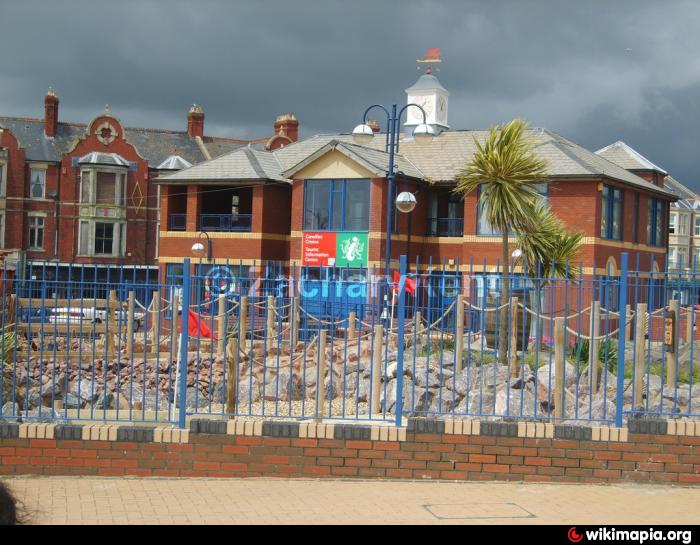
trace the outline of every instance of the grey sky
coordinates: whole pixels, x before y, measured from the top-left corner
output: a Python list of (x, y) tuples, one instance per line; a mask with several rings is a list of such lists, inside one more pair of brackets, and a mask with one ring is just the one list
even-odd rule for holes
[(60, 120), (86, 122), (109, 103), (113, 113), (129, 126), (184, 129), (187, 108), (195, 101), (206, 109), (206, 134), (245, 137), (269, 136), (275, 115), (292, 110), (300, 119), (302, 136), (325, 131), (349, 131), (358, 122), (364, 108), (374, 102), (405, 102), (404, 90), (418, 77), (415, 61), (429, 47), (441, 47), (444, 61), (439, 79), (450, 92), (449, 122), (452, 128), (482, 128), (520, 116), (594, 150), (620, 139), (700, 192), (700, 3), (696, 0), (625, 0), (343, 1), (321, 0), (195, 1), (0, 0), (0, 115), (41, 117), (43, 95), (51, 84), (61, 96)]

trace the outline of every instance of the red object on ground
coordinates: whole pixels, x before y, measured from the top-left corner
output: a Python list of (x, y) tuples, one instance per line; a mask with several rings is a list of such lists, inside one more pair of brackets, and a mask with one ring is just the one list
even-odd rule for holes
[(198, 336), (202, 338), (207, 338), (209, 339), (218, 340), (209, 327), (191, 308), (188, 313), (188, 334), (191, 336)]
[[(409, 277), (406, 277), (405, 288), (408, 293), (415, 296), (416, 285), (415, 280)], [(393, 276), (393, 282), (397, 285), (391, 288), (394, 291), (398, 291), (399, 287), (400, 279), (400, 275), (398, 271), (394, 271)]]

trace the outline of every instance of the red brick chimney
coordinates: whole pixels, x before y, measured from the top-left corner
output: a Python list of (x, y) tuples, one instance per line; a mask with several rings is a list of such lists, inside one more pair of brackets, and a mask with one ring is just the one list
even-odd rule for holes
[(195, 103), (190, 109), (187, 117), (188, 119), (188, 126), (187, 133), (192, 137), (197, 137), (195, 136), (204, 137), (204, 119), (205, 115), (203, 109)]
[(287, 113), (289, 114), (284, 114), (277, 117), (274, 126), (275, 135), (281, 136), (285, 136), (295, 143), (298, 139), (298, 132), (299, 122), (293, 113)]
[(46, 136), (51, 137), (55, 136), (58, 122), (58, 111), (59, 101), (58, 97), (53, 89), (50, 87), (44, 100), (45, 106), (45, 132)]

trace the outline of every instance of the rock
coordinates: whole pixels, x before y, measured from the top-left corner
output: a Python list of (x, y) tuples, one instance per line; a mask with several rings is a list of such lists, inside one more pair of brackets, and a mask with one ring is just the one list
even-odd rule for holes
[(688, 388), (680, 387), (676, 389), (669, 386), (664, 386), (662, 396), (666, 406), (670, 403), (670, 405), (687, 406), (690, 401), (690, 393)]
[(299, 376), (295, 374), (290, 374), (288, 370), (280, 370), (279, 375), (269, 375), (265, 382), (265, 400), (270, 401), (283, 401), (298, 400), (302, 399), (303, 393), (303, 386)]
[(332, 375), (325, 379), (324, 383), (325, 395), (325, 399), (328, 400), (334, 399), (342, 394), (342, 386), (343, 388), (342, 380), (334, 375)]
[(97, 397), (93, 403), (93, 408), (101, 410), (111, 410), (116, 408), (115, 401), (115, 395), (110, 391), (103, 390)]
[(143, 402), (143, 409), (147, 411), (156, 411), (167, 410), (169, 407), (169, 401), (167, 393), (154, 390), (146, 390)]
[[(552, 365), (545, 365), (539, 368), (536, 375), (537, 383), (543, 385), (545, 389), (550, 390), (550, 376), (551, 378), (551, 389), (554, 390), (555, 382), (556, 367), (553, 363)], [(575, 384), (578, 378), (578, 374), (575, 367), (567, 362), (564, 369), (564, 387), (568, 388)]]
[(430, 390), (416, 385), (415, 387), (411, 384), (403, 393), (403, 404), (402, 411), (405, 413), (424, 412), (429, 410), (431, 405), (431, 400), (433, 395)]
[(0, 417), (9, 417), (18, 416), (21, 410), (20, 405), (11, 401), (7, 401), (2, 407), (0, 411)]
[(71, 393), (65, 395), (63, 402), (63, 407), (70, 410), (73, 409), (78, 409), (83, 408), (86, 402), (78, 396)]
[(533, 416), (535, 412), (534, 407), (534, 396), (526, 389), (515, 390), (504, 388), (496, 392), (494, 407), (494, 414), (499, 416), (512, 417)]

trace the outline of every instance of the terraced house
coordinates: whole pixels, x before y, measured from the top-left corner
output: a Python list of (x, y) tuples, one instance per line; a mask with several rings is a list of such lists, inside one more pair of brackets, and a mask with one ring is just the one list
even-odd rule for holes
[[(87, 124), (59, 122), (59, 97), (50, 89), (44, 100), (45, 114), (42, 119), (0, 117), (0, 248), (7, 249), (8, 259), (18, 266), (20, 275), (33, 266), (41, 266), (44, 278), (102, 281), (119, 265), (119, 273), (138, 281), (158, 277), (154, 259), (158, 255), (159, 187), (153, 182), (157, 177), (218, 157), (247, 145), (252, 141), (204, 136), (205, 114), (201, 107), (194, 105), (187, 115), (187, 131), (180, 131), (125, 127), (107, 107)], [(251, 142), (272, 145), (280, 145), (291, 141), (290, 135), (282, 133)]]
[[(177, 172), (159, 177), (161, 221), (158, 261), (163, 271), (181, 272), (183, 258), (192, 256), (192, 246), (206, 234), (212, 251), (197, 264), (205, 269), (229, 261), (239, 263), (254, 275), (261, 260), (276, 260), (285, 269), (297, 265), (313, 278), (323, 274), (327, 265), (342, 266), (356, 278), (364, 277), (372, 267), (383, 265), (387, 199), (396, 197), (389, 194), (387, 179), (388, 157), (386, 135), (375, 125), (377, 132), (369, 145), (357, 145), (347, 132), (314, 135), (275, 149), (246, 146)], [(452, 192), (459, 172), (475, 153), (475, 141), (483, 141), (488, 131), (450, 128), (447, 104), (449, 94), (434, 74), (424, 73), (406, 92), (408, 102), (421, 104), (437, 136), (428, 144), (420, 144), (410, 137), (412, 128), (423, 121), (417, 108), (409, 108), (405, 134), (400, 141), (396, 165), (397, 192), (410, 191), (416, 195), (417, 205), (411, 214), (394, 213), (391, 258), (394, 269), (402, 253), (423, 270), (432, 264), (458, 275), (466, 271), (494, 271), (500, 255), (500, 236), (486, 221), (476, 193), (462, 199)], [(551, 130), (533, 127), (529, 132), (538, 153), (549, 162), (549, 179), (542, 182), (541, 195), (570, 229), (585, 232), (580, 259), (584, 274), (617, 274), (623, 250), (639, 256), (639, 269), (663, 268), (667, 248), (669, 207), (677, 197), (664, 187), (664, 176), (653, 176), (627, 167), (572, 142)], [(350, 120), (348, 129), (361, 120)]]

